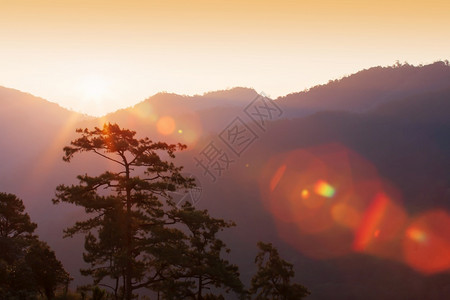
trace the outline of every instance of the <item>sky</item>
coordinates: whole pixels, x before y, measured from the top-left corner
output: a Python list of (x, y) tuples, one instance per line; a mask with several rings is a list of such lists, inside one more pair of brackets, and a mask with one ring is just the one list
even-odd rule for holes
[(449, 58), (450, 1), (379, 0), (335, 1), (326, 0), (272, 1), (181, 1), (170, 0), (162, 1), (28, 0), (0, 0), (0, 86), (19, 89), (77, 111), (97, 116), (135, 104), (161, 91), (192, 95), (239, 86), (249, 87), (274, 98), (295, 92), (375, 66), (390, 66), (397, 61), (415, 64), (425, 64)]

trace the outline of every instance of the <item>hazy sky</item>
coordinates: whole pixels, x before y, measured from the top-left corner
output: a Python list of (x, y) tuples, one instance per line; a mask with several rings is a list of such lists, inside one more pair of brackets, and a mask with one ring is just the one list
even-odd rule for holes
[(165, 91), (183, 94), (201, 94), (208, 91), (238, 86), (250, 87), (274, 97), (297, 91), (377, 65), (392, 65), (398, 60), (416, 64), (448, 59), (450, 55), (450, 1), (379, 0), (335, 1), (317, 0), (299, 1), (98, 1), (0, 0), (0, 85), (25, 91), (76, 110), (96, 115), (134, 104), (160, 91)]

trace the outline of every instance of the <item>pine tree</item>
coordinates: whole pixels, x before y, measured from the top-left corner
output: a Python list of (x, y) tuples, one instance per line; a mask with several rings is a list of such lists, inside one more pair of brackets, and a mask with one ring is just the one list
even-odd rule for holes
[(58, 185), (54, 203), (67, 202), (83, 207), (90, 217), (65, 230), (65, 236), (70, 237), (78, 233), (86, 233), (84, 260), (90, 264), (90, 268), (81, 271), (84, 275), (93, 275), (95, 285), (108, 277), (115, 283), (111, 287), (117, 298), (133, 299), (133, 290), (153, 285), (163, 280), (166, 276), (170, 276), (170, 260), (173, 256), (168, 255), (184, 236), (181, 231), (169, 226), (177, 223), (177, 208), (171, 200), (169, 192), (181, 187), (187, 188), (193, 185), (192, 180), (185, 179), (181, 174), (182, 167), (178, 167), (162, 158), (173, 159), (176, 151), (186, 149), (184, 144), (168, 144), (161, 142), (153, 142), (147, 138), (137, 139), (136, 132), (126, 129), (122, 129), (116, 124), (106, 124), (101, 128), (76, 130), (82, 136), (71, 142), (71, 146), (64, 147), (64, 160), (70, 162), (76, 154), (83, 152), (92, 153), (113, 163), (115, 168), (93, 177), (86, 175), (78, 176), (79, 183), (75, 185)]
[(163, 285), (165, 299), (218, 299), (221, 296), (215, 296), (210, 292), (204, 297), (205, 292), (210, 290), (211, 287), (220, 288), (228, 292), (232, 291), (241, 297), (245, 293), (243, 285), (239, 278), (239, 271), (237, 266), (232, 264), (227, 260), (223, 258), (223, 254), (230, 252), (223, 241), (217, 237), (217, 234), (227, 228), (235, 226), (234, 223), (211, 217), (206, 210), (197, 210), (187, 202), (177, 214), (181, 224), (187, 226), (185, 244), (183, 247), (183, 251), (178, 254), (179, 258), (174, 275), (171, 280), (166, 280)]
[(271, 299), (290, 300), (302, 299), (310, 294), (309, 290), (305, 287), (296, 283), (290, 283), (295, 274), (293, 269), (293, 265), (287, 262), (280, 257), (277, 249), (273, 247), (271, 243), (258, 242), (258, 246), (260, 250), (255, 259), (258, 269), (257, 273), (253, 277), (251, 281), (251, 287), (250, 292), (254, 297), (255, 300)]
[(25, 207), (21, 199), (12, 194), (0, 193), (0, 298), (5, 299), (36, 299), (38, 292), (46, 295), (47, 299), (53, 299), (57, 287), (67, 285), (71, 279), (69, 275), (64, 269), (60, 261), (56, 258), (55, 254), (45, 242), (39, 241), (37, 236), (33, 234), (37, 225), (31, 221), (29, 216), (25, 211)]

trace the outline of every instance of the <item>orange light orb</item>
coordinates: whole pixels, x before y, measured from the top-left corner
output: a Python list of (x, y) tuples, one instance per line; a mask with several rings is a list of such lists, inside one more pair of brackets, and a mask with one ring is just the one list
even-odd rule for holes
[(309, 191), (307, 189), (303, 189), (301, 195), (303, 199), (308, 199), (310, 195)]
[(169, 135), (173, 133), (176, 127), (175, 121), (171, 117), (167, 116), (164, 116), (159, 119), (156, 124), (158, 132), (163, 135)]

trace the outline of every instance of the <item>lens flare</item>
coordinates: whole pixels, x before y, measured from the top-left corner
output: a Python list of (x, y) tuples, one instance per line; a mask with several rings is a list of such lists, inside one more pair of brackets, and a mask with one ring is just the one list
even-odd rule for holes
[(422, 230), (415, 228), (409, 228), (406, 233), (407, 237), (417, 242), (422, 243), (426, 241), (426, 233)]
[(347, 228), (351, 229), (355, 229), (361, 221), (361, 214), (357, 209), (350, 205), (346, 203), (337, 203), (332, 207), (331, 212), (334, 221), (340, 225)]
[(359, 227), (365, 211), (374, 197), (382, 188), (381, 184), (368, 187), (361, 183), (369, 179), (378, 178), (375, 168), (363, 158), (354, 152), (339, 144), (329, 144), (315, 147), (295, 150), (272, 158), (263, 170), (260, 184), (262, 198), (266, 207), (274, 217), (280, 237), (306, 255), (316, 258), (324, 259), (347, 254), (351, 252), (355, 233)]
[(270, 182), (270, 190), (273, 191), (278, 184), (281, 179), (283, 175), (286, 170), (286, 165), (283, 165), (279, 167), (273, 176)]
[(304, 207), (310, 210), (316, 210), (322, 207), (326, 202), (324, 198), (315, 196), (309, 197), (309, 193), (305, 193), (306, 197), (304, 197), (303, 191), (306, 189), (302, 190), (301, 197), (298, 197), (298, 193), (293, 193), (294, 197), (300, 201)]
[(315, 193), (324, 197), (330, 198), (334, 196), (335, 192), (335, 191), (334, 187), (330, 185), (330, 184), (323, 180), (318, 180), (314, 188)]
[(389, 195), (383, 192), (379, 192), (375, 196), (370, 205), (366, 209), (359, 226), (356, 231), (353, 246), (353, 250), (357, 252), (361, 252), (384, 258), (398, 260), (402, 260), (401, 245), (402, 234), (407, 220), (407, 215), (403, 207), (393, 201)]
[(132, 108), (131, 111), (134, 115), (134, 116), (139, 118), (140, 120), (145, 122), (152, 123), (156, 122), (159, 118), (156, 110), (148, 100)]
[(176, 127), (175, 121), (171, 117), (167, 116), (164, 116), (159, 119), (156, 124), (158, 132), (163, 135), (169, 135), (173, 133)]
[(171, 142), (180, 142), (184, 144), (188, 145), (188, 151), (194, 148), (203, 133), (203, 129), (201, 121), (196, 113), (192, 113), (181, 116), (176, 117), (172, 116), (172, 120), (176, 118), (176, 128), (173, 129), (173, 133), (178, 133), (172, 136), (173, 140), (167, 139)]
[(416, 270), (425, 274), (433, 274), (450, 270), (450, 215), (446, 212), (442, 210), (433, 211), (427, 212), (416, 218), (411, 222), (406, 231), (403, 245), (404, 253), (404, 257), (407, 264)]
[(378, 195), (367, 210), (359, 229), (356, 234), (355, 242), (353, 247), (355, 251), (360, 251), (364, 250), (369, 243), (373, 235), (377, 231), (379, 231), (378, 227), (385, 212), (388, 202), (388, 198), (383, 195)]
[(318, 259), (327, 259), (357, 252), (399, 261), (403, 261), (402, 243), (407, 215), (401, 204), (401, 194), (387, 182), (381, 179), (374, 166), (358, 154), (339, 144), (327, 144), (319, 146), (291, 151), (271, 158), (263, 170), (260, 182), (262, 200), (274, 219), (280, 237), (305, 255)]
[(263, 169), (260, 181), (261, 197), (265, 207), (273, 216), (279, 236), (303, 254), (316, 259), (329, 259), (355, 252), (404, 263), (424, 274), (433, 274), (450, 270), (450, 216), (443, 210), (429, 212), (411, 220), (401, 203), (402, 197), (401, 193), (387, 181), (381, 179), (374, 166), (356, 153), (339, 144), (328, 144), (320, 146), (291, 151), (272, 158)]
[(301, 193), (302, 198), (304, 199), (308, 199), (310, 195), (310, 194), (309, 190), (305, 189), (303, 189)]

